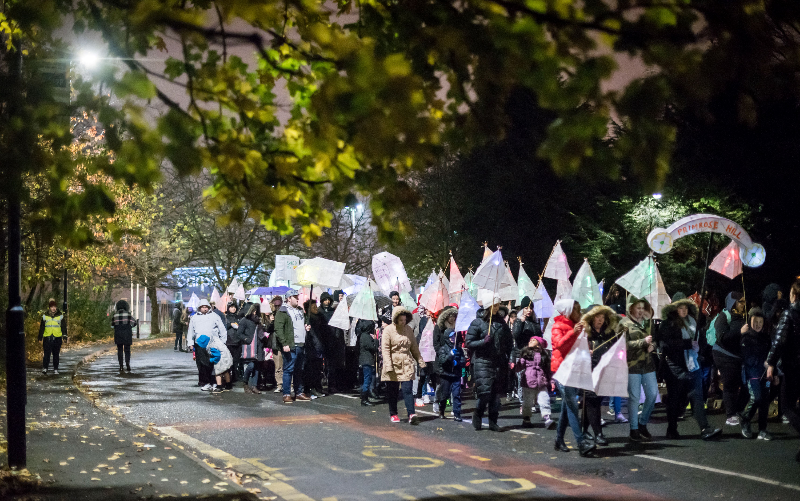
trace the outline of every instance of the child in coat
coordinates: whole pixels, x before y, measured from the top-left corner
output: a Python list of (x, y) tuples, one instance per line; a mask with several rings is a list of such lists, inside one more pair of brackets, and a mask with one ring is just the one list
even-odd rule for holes
[(462, 370), (465, 365), (466, 357), (458, 342), (456, 333), (451, 327), (444, 331), (445, 336), (437, 353), (435, 364), (435, 371), (439, 376), (440, 382), (436, 389), (435, 399), (439, 406), (439, 417), (444, 419), (447, 401), (449, 397), (453, 409), (454, 421), (461, 422), (461, 382)]
[(551, 378), (549, 357), (546, 352), (547, 342), (539, 336), (533, 336), (529, 341), (527, 346), (522, 349), (515, 370), (522, 373), (521, 383), (522, 397), (522, 411), (523, 417), (522, 428), (532, 428), (531, 418), (534, 399), (538, 402), (544, 423), (548, 429), (552, 429), (555, 423), (550, 417), (550, 396)]
[(745, 408), (739, 416), (742, 435), (746, 438), (751, 439), (756, 437), (751, 427), (751, 422), (757, 412), (759, 431), (757, 438), (766, 441), (771, 440), (772, 436), (767, 431), (767, 421), (769, 406), (772, 400), (769, 383), (772, 383), (766, 377), (765, 362), (770, 349), (771, 341), (766, 329), (764, 317), (761, 309), (756, 307), (749, 311), (749, 322), (741, 328), (741, 339), (740, 343), (743, 366), (742, 371), (743, 380), (749, 391), (750, 398)]

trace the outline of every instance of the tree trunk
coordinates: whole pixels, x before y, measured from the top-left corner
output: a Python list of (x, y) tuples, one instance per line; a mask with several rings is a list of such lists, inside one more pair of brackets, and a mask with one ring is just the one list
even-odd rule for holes
[(157, 289), (155, 285), (147, 285), (147, 293), (151, 306), (151, 310), (150, 335), (160, 334), (161, 330), (160, 326), (159, 317), (160, 312), (157, 297)]

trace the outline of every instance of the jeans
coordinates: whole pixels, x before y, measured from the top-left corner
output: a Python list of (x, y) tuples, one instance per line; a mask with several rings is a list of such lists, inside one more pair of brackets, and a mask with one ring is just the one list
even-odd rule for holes
[(251, 360), (245, 364), (243, 375), (243, 379), (244, 383), (252, 387), (256, 387), (257, 385), (259, 374), (258, 366), (258, 362)]
[(578, 388), (566, 387), (557, 381), (556, 382), (557, 389), (562, 399), (561, 411), (556, 433), (556, 442), (560, 443), (564, 441), (564, 437), (568, 423), (572, 430), (576, 441), (580, 445), (583, 441), (583, 434), (581, 430), (579, 409), (577, 400), (578, 392)]
[(294, 377), (295, 395), (302, 394), (304, 389), (303, 382), (303, 374), (305, 363), (305, 354), (303, 346), (297, 346), (288, 352), (282, 352), (283, 360), (283, 377), (282, 385), (283, 395), (287, 396), (291, 395), (292, 378)]
[(615, 415), (620, 414), (622, 409), (622, 397), (609, 397), (609, 405), (610, 409), (614, 412)]
[(461, 382), (460, 378), (453, 376), (442, 376), (436, 391), (436, 400), (439, 404), (439, 412), (443, 415), (445, 411), (448, 397), (450, 398), (454, 417), (461, 418)]
[(723, 386), (723, 400), (726, 412), (728, 418), (735, 416), (744, 405), (739, 403), (744, 401), (742, 393), (743, 388), (742, 377), (742, 363), (741, 359), (728, 356), (714, 349), (713, 354), (714, 362), (720, 372)]
[(401, 382), (395, 381), (386, 381), (386, 388), (388, 404), (389, 406), (390, 416), (396, 416), (398, 413), (398, 408), (397, 404), (400, 390), (402, 390), (403, 399), (409, 416), (414, 415), (415, 413), (414, 402), (414, 397), (412, 389), (412, 381), (405, 381)]
[(770, 394), (770, 389), (766, 387), (766, 384), (756, 377), (747, 381), (747, 385), (749, 390), (750, 398), (742, 413), (742, 421), (749, 423), (758, 411), (758, 419), (759, 431), (766, 431), (769, 408), (772, 399), (769, 398)]
[(676, 374), (671, 371), (668, 373), (666, 378), (668, 397), (667, 408), (668, 430), (677, 432), (677, 423), (687, 396), (692, 404), (693, 415), (699, 426), (701, 431), (708, 427), (708, 423), (704, 405), (702, 385), (702, 370), (697, 370), (693, 372), (684, 372)]
[[(643, 374), (628, 374), (628, 410), (630, 426), (630, 430), (638, 430), (639, 424), (646, 426), (654, 408), (658, 394), (658, 386), (656, 372), (651, 372)], [(645, 400), (641, 415), (638, 414), (638, 406), (640, 399), (640, 388), (644, 386)]]
[(117, 355), (120, 368), (124, 367), (123, 366), (123, 351), (124, 353), (124, 357), (126, 366), (130, 368), (131, 351), (130, 353), (131, 345), (129, 344), (117, 344)]
[(374, 376), (375, 369), (373, 365), (362, 365), (363, 381), (361, 391), (362, 395), (369, 393)]
[(60, 350), (62, 345), (62, 337), (47, 336), (43, 338), (43, 349), (44, 353), (43, 360), (43, 368), (48, 370), (51, 354), (52, 354), (54, 369), (58, 371)]

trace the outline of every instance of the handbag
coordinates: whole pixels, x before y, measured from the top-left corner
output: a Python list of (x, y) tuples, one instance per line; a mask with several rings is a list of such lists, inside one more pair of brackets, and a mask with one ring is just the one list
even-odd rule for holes
[(690, 372), (694, 372), (700, 369), (700, 365), (698, 359), (698, 355), (697, 351), (693, 349), (685, 349), (684, 354), (687, 370)]

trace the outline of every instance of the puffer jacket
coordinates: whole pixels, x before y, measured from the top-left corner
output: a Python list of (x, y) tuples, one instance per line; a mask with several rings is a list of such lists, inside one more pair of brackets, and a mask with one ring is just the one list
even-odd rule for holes
[(542, 337), (542, 332), (538, 320), (534, 312), (532, 310), (529, 318), (518, 317), (518, 318), (514, 325), (512, 331), (515, 346), (511, 356), (514, 361), (520, 357), (520, 351), (527, 346), (532, 337)]
[[(596, 306), (582, 316), (581, 322), (584, 326), (584, 330), (587, 334), (589, 344), (592, 351), (591, 358), (593, 369), (598, 364), (602, 355), (608, 351), (614, 344), (613, 340), (619, 336), (616, 331), (618, 320), (618, 316), (609, 306)], [(604, 325), (600, 332), (594, 330), (592, 325), (595, 318), (600, 315), (605, 315)]]
[(717, 340), (713, 349), (717, 351), (721, 351), (725, 354), (733, 357), (740, 358), (741, 356), (740, 346), (741, 342), (741, 329), (745, 323), (744, 316), (731, 310), (732, 306), (735, 302), (730, 293), (726, 299), (726, 310), (730, 312), (731, 316), (730, 323), (723, 312), (716, 317), (715, 324), (715, 331)]
[(520, 352), (520, 357), (515, 367), (515, 371), (522, 372), (521, 385), (527, 388), (540, 388), (544, 387), (549, 388), (552, 376), (550, 369), (551, 364), (550, 359), (545, 350), (539, 351), (535, 351), (526, 346)]
[(698, 308), (694, 302), (688, 299), (682, 299), (663, 307), (661, 316), (662, 321), (654, 338), (662, 354), (666, 360), (667, 366), (673, 375), (679, 377), (688, 377), (688, 371), (685, 356), (685, 350), (692, 349), (692, 339), (684, 339), (683, 334), (683, 327), (684, 321), (678, 316), (677, 307), (684, 304), (689, 307), (688, 321), (697, 329), (697, 324), (695, 316), (698, 312)]
[[(629, 374), (646, 374), (656, 371), (656, 365), (652, 355), (648, 350), (648, 344), (644, 339), (650, 335), (651, 322), (645, 319), (640, 323), (633, 320), (630, 314), (631, 307), (638, 302), (643, 301), (647, 304), (647, 310), (651, 309), (649, 302), (630, 295), (627, 302), (627, 306), (626, 310), (627, 316), (621, 319), (617, 327), (617, 332), (626, 336), (627, 361)], [(696, 304), (693, 309), (697, 310)]]
[(505, 307), (501, 307), (497, 313), (491, 317), (491, 333), (489, 337), (489, 310), (483, 308), (477, 311), (477, 318), (469, 325), (464, 346), (472, 352), (471, 362), (473, 367), (476, 390), (478, 396), (504, 392), (507, 385), (510, 358), (514, 343), (510, 329), (505, 321), (508, 311)]
[(785, 372), (797, 373), (800, 369), (800, 302), (795, 302), (783, 313), (779, 321), (772, 338), (771, 347), (767, 359), (768, 365), (775, 366), (780, 361)]
[(438, 354), (439, 349), (444, 343), (448, 341), (445, 331), (447, 330), (445, 323), (446, 318), (454, 311), (457, 313), (457, 308), (450, 306), (445, 306), (440, 312), (433, 330), (433, 347), (437, 354)]
[(392, 313), (392, 324), (384, 328), (381, 338), (381, 351), (383, 362), (381, 381), (412, 381), (415, 377), (415, 360), (419, 365), (423, 369), (426, 365), (422, 358), (415, 338), (413, 329), (406, 324), (399, 332), (395, 321), (400, 314), (411, 314), (405, 307), (397, 306)]
[[(450, 343), (449, 334), (453, 329), (447, 329), (443, 334), (444, 340), (436, 352), (435, 371), (438, 375), (450, 378), (456, 378), (461, 377), (462, 369), (466, 363), (466, 356), (461, 347), (457, 347), (458, 341), (458, 335), (456, 335), (456, 343)], [(455, 355), (453, 352), (455, 349)]]
[(551, 371), (554, 375), (566, 356), (569, 352), (579, 336), (574, 331), (575, 323), (570, 319), (563, 315), (559, 315), (552, 320), (554, 323), (551, 332), (552, 351), (551, 358)]

